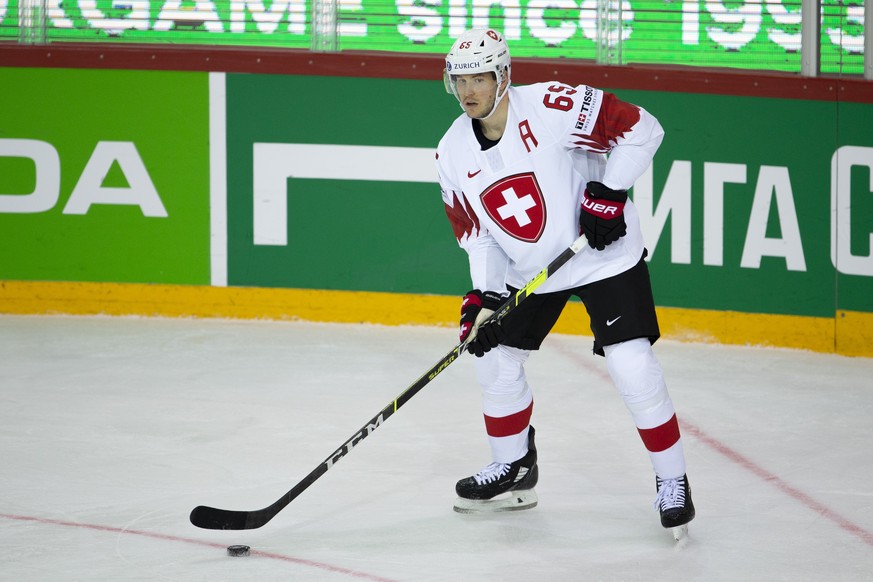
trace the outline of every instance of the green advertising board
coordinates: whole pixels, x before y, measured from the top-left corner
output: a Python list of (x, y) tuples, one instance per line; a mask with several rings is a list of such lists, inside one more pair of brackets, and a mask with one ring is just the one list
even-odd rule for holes
[(838, 146), (837, 109), (833, 103), (729, 96), (674, 94), (626, 91), (621, 96), (650, 110), (657, 115), (668, 132), (653, 167), (653, 188), (645, 181), (638, 182), (632, 197), (641, 204), (641, 195), (673, 210), (657, 238), (650, 227), (646, 242), (653, 250), (651, 260), (658, 300), (664, 305), (749, 312), (831, 316), (836, 306), (833, 266), (830, 259), (830, 161)]
[[(441, 135), (442, 123), (461, 113), (457, 104), (446, 94), (441, 82), (327, 77), (246, 75), (227, 74), (228, 281), (230, 285), (343, 289), (419, 293), (456, 293), (462, 285), (462, 252), (457, 246), (443, 210), (433, 160), (435, 146)], [(279, 242), (257, 230), (263, 222), (254, 215), (265, 198), (286, 200), (288, 209), (266, 210), (267, 218), (288, 218), (277, 225)], [(414, 171), (389, 155), (379, 157), (380, 147), (413, 149), (418, 170)], [(269, 191), (253, 194), (253, 188), (268, 171), (273, 176), (262, 179)], [(373, 179), (367, 173), (384, 171), (384, 180)], [(356, 174), (348, 168), (364, 165)]]
[[(233, 46), (261, 46), (336, 51), (350, 50), (445, 53), (463, 29), (493, 26), (504, 33), (515, 57), (591, 59), (604, 64), (654, 63), (800, 72), (801, 0), (753, 0), (732, 2), (723, 0), (533, 0), (478, 3), (465, 0), (344, 0), (340, 2), (305, 0), (166, 0), (160, 1), (46, 0), (44, 12), (23, 18), (21, 0), (0, 0), (0, 39), (22, 39), (26, 42), (188, 43)], [(864, 0), (823, 0), (819, 44), (822, 73), (859, 74), (863, 73)]]
[(205, 73), (0, 68), (0, 106), (5, 113), (0, 130), (0, 275), (1, 279), (196, 284), (209, 284), (208, 82)]
[[(17, 88), (0, 96), (7, 117), (0, 134), (0, 279), (32, 281), (130, 282), (448, 295), (464, 293), (469, 285), (466, 257), (457, 245), (444, 212), (433, 163), (434, 147), (460, 109), (439, 81), (339, 77), (0, 68), (2, 86)], [(647, 241), (658, 305), (669, 307), (832, 318), (840, 310), (873, 313), (873, 134), (869, 133), (873, 104), (622, 90), (616, 94), (649, 110), (661, 120), (667, 135), (654, 163), (632, 190)], [(223, 176), (224, 188), (216, 189), (215, 176)]]
[[(667, 135), (653, 165), (633, 189), (649, 248), (658, 305), (699, 309), (832, 317), (836, 309), (873, 311), (873, 263), (871, 257), (873, 135), (861, 128), (873, 117), (873, 105), (814, 101), (622, 90), (618, 96), (651, 110), (663, 123)], [(460, 109), (438, 82), (377, 79), (227, 75), (228, 213), (228, 281), (230, 285), (317, 288), (441, 294), (463, 293), (469, 284), (465, 256), (458, 249), (447, 222), (432, 167), (432, 150)]]

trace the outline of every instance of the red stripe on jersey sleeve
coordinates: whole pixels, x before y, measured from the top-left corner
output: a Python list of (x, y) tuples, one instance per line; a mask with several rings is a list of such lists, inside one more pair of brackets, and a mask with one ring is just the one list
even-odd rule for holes
[(473, 234), (474, 229), (479, 231), (479, 220), (475, 213), (467, 207), (465, 198), (462, 193), (461, 197), (464, 198), (464, 203), (461, 202), (456, 192), (453, 191), (453, 205), (445, 204), (445, 210), (451, 224), (454, 233), (458, 241)]
[[(591, 142), (585, 143), (575, 142), (585, 149), (593, 151), (608, 151), (617, 144), (618, 140), (631, 130), (640, 120), (640, 109), (636, 106), (622, 101), (612, 94), (604, 91), (601, 107), (593, 130), (589, 138)], [(574, 136), (583, 137), (579, 133)]]
[(637, 429), (647, 450), (651, 452), (660, 452), (668, 449), (674, 445), (680, 439), (680, 433), (676, 415), (674, 414), (671, 419), (659, 426), (648, 429)]

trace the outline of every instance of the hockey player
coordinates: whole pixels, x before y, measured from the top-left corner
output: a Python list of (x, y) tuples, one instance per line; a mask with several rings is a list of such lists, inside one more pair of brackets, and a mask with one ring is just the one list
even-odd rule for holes
[[(537, 454), (531, 420), (534, 399), (523, 368), (531, 350), (538, 349), (572, 295), (580, 298), (586, 307), (594, 337), (594, 353), (606, 357), (609, 374), (629, 410), (653, 464), (661, 523), (679, 537), (695, 515), (677, 418), (660, 367), (651, 347), (659, 333), (638, 215), (626, 192), (649, 165), (664, 136), (659, 122), (646, 111), (593, 87), (552, 82), (511, 87), (509, 49), (500, 33), (489, 28), (463, 32), (446, 56), (445, 83), (464, 109), (438, 144), (436, 161), (445, 208), (456, 238), (468, 254), (473, 289), (462, 300), (459, 338), (476, 358), (477, 377), (482, 390), (485, 425), (493, 462), (476, 474), (457, 482), (455, 510), (464, 512), (524, 509), (536, 506)], [(514, 290), (520, 288), (581, 234), (586, 235), (589, 244), (500, 322), (484, 322)]]

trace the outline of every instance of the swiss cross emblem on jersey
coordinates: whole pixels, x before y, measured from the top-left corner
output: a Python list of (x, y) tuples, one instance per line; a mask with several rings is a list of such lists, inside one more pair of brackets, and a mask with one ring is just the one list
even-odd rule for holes
[(523, 173), (504, 178), (488, 187), (480, 196), (483, 207), (491, 219), (510, 236), (526, 242), (536, 242), (544, 232), (546, 217), (546, 208), (540, 187), (533, 173)]

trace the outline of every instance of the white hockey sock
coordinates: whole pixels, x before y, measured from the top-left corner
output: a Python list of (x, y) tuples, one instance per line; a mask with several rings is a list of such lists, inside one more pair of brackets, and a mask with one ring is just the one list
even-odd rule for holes
[(685, 458), (674, 407), (665, 383), (661, 367), (653, 352), (649, 341), (642, 338), (604, 347), (608, 370), (628, 409), (647, 449), (656, 474), (663, 478), (674, 478), (685, 474)]
[(517, 460), (527, 453), (527, 428), (530, 422), (533, 404), (532, 392), (526, 380), (524, 365), (529, 355), (529, 351), (500, 345), (476, 360), (477, 377), (482, 388), (483, 404), (483, 411), (488, 438), (492, 453), (492, 461), (502, 463), (510, 463)]

